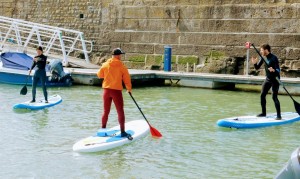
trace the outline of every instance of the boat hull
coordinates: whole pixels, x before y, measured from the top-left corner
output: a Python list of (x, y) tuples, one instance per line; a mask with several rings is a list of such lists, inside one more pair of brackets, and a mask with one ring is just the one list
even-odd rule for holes
[[(25, 85), (27, 81), (27, 85), (31, 85), (33, 80), (33, 76), (30, 76), (28, 77), (28, 74), (20, 73), (15, 73), (5, 72), (0, 70), (0, 83), (12, 84), (21, 85)], [(71, 86), (72, 84), (72, 82), (52, 82), (49, 80), (50, 76), (47, 76), (46, 82), (46, 86)], [(38, 86), (41, 86), (41, 84), (39, 81)], [(28, 82), (27, 79), (27, 77), (28, 78)]]

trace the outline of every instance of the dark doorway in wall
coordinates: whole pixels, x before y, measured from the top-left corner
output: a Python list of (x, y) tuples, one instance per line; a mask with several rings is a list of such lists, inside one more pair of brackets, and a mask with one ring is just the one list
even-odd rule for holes
[(246, 65), (244, 68), (244, 65), (247, 59), (244, 57), (235, 57), (236, 61), (236, 65), (234, 69), (234, 74), (241, 74), (243, 73), (243, 69), (246, 69)]

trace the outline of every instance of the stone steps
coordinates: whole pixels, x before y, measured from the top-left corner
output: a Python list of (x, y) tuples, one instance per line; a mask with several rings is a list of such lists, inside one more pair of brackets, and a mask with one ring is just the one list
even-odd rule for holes
[(255, 42), (256, 41), (262, 41), (267, 40), (275, 46), (300, 46), (300, 41), (294, 41), (294, 39), (299, 37), (299, 33), (261, 33), (239, 32), (185, 32), (181, 33), (171, 32), (162, 32), (158, 33), (146, 31), (139, 31), (131, 32), (125, 31), (123, 32), (115, 32), (111, 42), (121, 42), (125, 43), (130, 42), (134, 42), (137, 44), (150, 44), (148, 43), (157, 44), (157, 43), (164, 44), (178, 44), (183, 45), (190, 44), (194, 45), (198, 44), (207, 45), (218, 45), (222, 44), (224, 46), (238, 46), (248, 40)]
[[(177, 26), (177, 20), (173, 19), (125, 19), (120, 23), (118, 25), (116, 31), (132, 31), (137, 32), (142, 31), (146, 32), (151, 31), (152, 33), (161, 32), (233, 32), (231, 33), (237, 32), (244, 33), (248, 32), (257, 33), (269, 33), (267, 32), (276, 33), (300, 33), (300, 28), (299, 30), (300, 23), (299, 19), (293, 18), (283, 19), (277, 19), (271, 18), (269, 19), (182, 19), (181, 18)], [(141, 24), (136, 27), (135, 24)], [(166, 28), (166, 23), (168, 25)]]
[(139, 31), (141, 32), (116, 32), (112, 44), (116, 46), (120, 44), (124, 50), (128, 53), (153, 54), (159, 54), (163, 53), (164, 45), (171, 45), (173, 53), (179, 55), (189, 55), (193, 54), (202, 56), (212, 50), (222, 51), (231, 56), (245, 56), (245, 50), (244, 43), (247, 41), (254, 43), (258, 46), (262, 43), (269, 42), (272, 46), (273, 52), (280, 56), (290, 59), (298, 58), (297, 55), (300, 49), (300, 40), (294, 40), (300, 38), (299, 34), (295, 33), (247, 33), (209, 32), (178, 33), (166, 32), (156, 33)]
[(300, 14), (298, 12), (299, 6), (300, 8), (300, 3), (290, 4), (292, 3), (287, 3), (278, 5), (276, 4), (269, 5), (250, 3), (252, 4), (242, 4), (214, 5), (180, 5), (177, 0), (175, 5), (146, 6), (141, 5), (139, 6), (125, 6), (127, 5), (117, 7), (119, 14), (123, 16), (123, 19), (188, 19), (259, 19), (263, 18), (268, 19), (289, 18), (299, 18)]
[[(260, 0), (254, 1), (247, 0), (243, 1), (231, 0), (213, 1), (215, 0), (201, 1), (174, 1), (154, 2), (149, 0), (137, 5), (126, 1), (116, 8), (118, 16), (123, 17), (117, 19), (114, 35), (112, 36), (111, 43), (112, 46), (121, 46), (127, 53), (134, 54), (163, 54), (164, 50), (164, 45), (171, 45), (173, 54), (180, 55), (195, 55), (202, 57), (209, 54), (210, 51), (220, 51), (229, 56), (236, 56), (240, 57), (245, 56), (246, 52), (244, 44), (247, 41), (255, 43), (257, 47), (261, 44), (266, 42), (271, 44), (273, 52), (282, 58), (291, 59), (298, 59), (297, 55), (300, 50), (300, 29), (298, 28), (300, 25), (300, 4), (293, 0), (289, 1), (275, 0), (264, 1)], [(256, 54), (252, 50), (251, 55)]]

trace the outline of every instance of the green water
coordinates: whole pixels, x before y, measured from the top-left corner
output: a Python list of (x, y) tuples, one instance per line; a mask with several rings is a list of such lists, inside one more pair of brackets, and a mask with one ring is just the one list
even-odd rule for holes
[[(101, 87), (81, 86), (75, 86), (68, 88), (52, 88), (48, 89), (49, 94), (58, 94), (62, 96), (63, 102), (56, 106), (45, 110), (33, 111), (22, 110), (17, 112), (11, 108), (16, 103), (31, 99), (30, 89), (26, 96), (20, 96), (19, 93), (22, 86), (0, 84), (0, 125), (1, 129), (0, 142), (0, 178), (273, 178), (289, 158), (293, 150), (299, 146), (300, 122), (274, 127), (242, 130), (221, 128), (216, 125), (217, 120), (226, 117), (242, 115), (254, 115), (260, 112), (259, 93), (200, 89), (195, 88), (161, 87), (138, 88), (133, 90), (133, 95), (151, 124), (164, 135), (162, 139), (153, 139), (150, 135), (129, 145), (103, 152), (90, 154), (81, 154), (72, 151), (72, 146), (77, 140), (94, 134), (100, 125), (99, 117), (102, 112), (102, 91)], [(126, 120), (129, 121), (143, 118), (128, 94), (124, 93)], [(294, 111), (293, 104), (289, 96), (279, 96), (283, 111)], [(108, 127), (118, 126), (116, 110), (113, 108), (109, 118)], [(267, 97), (267, 112), (276, 112), (270, 95)], [(39, 87), (37, 95), (41, 98), (42, 92)], [(299, 101), (299, 97), (294, 98)]]

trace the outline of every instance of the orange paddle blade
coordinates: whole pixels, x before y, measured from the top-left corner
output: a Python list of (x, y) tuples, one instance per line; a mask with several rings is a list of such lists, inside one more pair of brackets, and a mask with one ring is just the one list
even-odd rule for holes
[(162, 137), (162, 134), (156, 129), (150, 125), (149, 124), (151, 134), (153, 137), (157, 137), (158, 138)]

